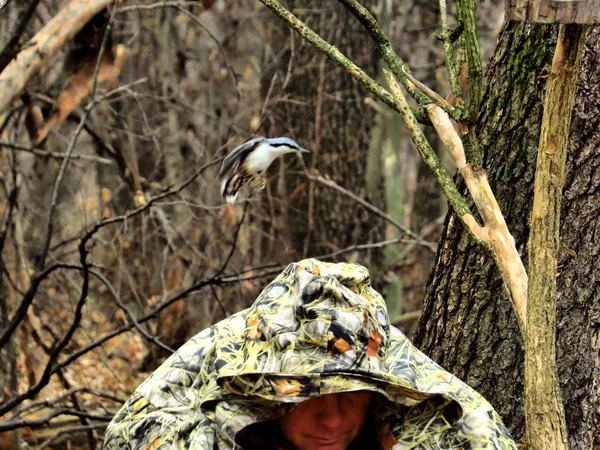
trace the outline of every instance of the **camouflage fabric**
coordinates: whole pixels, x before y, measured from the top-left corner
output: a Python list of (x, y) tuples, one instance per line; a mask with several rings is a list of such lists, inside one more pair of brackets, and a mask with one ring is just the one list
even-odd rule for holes
[[(372, 413), (383, 449), (516, 449), (515, 445), (495, 411), (477, 392), (433, 362), (413, 346), (401, 332), (389, 324), (385, 301), (370, 285), (368, 269), (356, 264), (330, 264), (311, 259), (289, 265), (259, 296), (252, 306), (199, 333), (184, 345), (143, 383), (115, 416), (106, 433), (104, 449), (244, 449), (241, 437), (254, 427), (283, 416), (298, 403), (318, 395), (367, 389), (380, 394)], [(287, 448), (273, 436), (264, 436), (265, 441), (271, 439), (267, 448)]]

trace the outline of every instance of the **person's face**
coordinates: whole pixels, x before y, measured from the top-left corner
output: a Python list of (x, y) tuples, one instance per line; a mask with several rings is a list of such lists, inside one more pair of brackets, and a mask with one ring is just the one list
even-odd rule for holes
[(302, 402), (290, 413), (279, 420), (279, 426), (285, 438), (298, 450), (346, 450), (360, 432), (366, 420), (373, 393), (366, 391), (350, 392), (324, 395)]

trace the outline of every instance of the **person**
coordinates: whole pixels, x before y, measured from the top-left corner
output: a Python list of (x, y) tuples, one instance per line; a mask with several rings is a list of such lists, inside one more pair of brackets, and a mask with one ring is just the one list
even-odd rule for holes
[(290, 265), (263, 290), (251, 307), (229, 317), (196, 335), (178, 350), (139, 387), (113, 418), (106, 431), (104, 449), (232, 449), (243, 450), (266, 449), (294, 450), (405, 449), (517, 449), (496, 412), (482, 396), (417, 350), (401, 332), (390, 325), (384, 300), (370, 285), (368, 270), (357, 264), (329, 263), (308, 259)]

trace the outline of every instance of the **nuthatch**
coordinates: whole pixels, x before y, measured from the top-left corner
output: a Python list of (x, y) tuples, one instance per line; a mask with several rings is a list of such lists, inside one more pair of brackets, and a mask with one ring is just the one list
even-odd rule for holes
[(262, 190), (266, 183), (265, 172), (276, 158), (287, 153), (297, 152), (302, 153), (310, 153), (310, 151), (301, 147), (293, 140), (287, 137), (271, 138), (260, 137), (249, 140), (232, 151), (224, 158), (219, 176), (222, 180), (221, 193), (228, 203), (234, 203), (238, 193), (242, 186), (251, 181), (256, 181)]

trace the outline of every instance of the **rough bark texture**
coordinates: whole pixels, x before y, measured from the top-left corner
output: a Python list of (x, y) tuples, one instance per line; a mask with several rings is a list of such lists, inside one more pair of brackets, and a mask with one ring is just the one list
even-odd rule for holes
[(600, 0), (507, 0), (506, 5), (506, 15), (508, 19), (530, 22), (555, 23), (600, 23)]
[[(600, 445), (599, 394), (594, 381), (600, 374), (599, 338), (600, 312), (597, 287), (600, 280), (600, 203), (597, 198), (600, 187), (600, 91), (597, 67), (600, 61), (600, 29), (594, 26), (588, 33), (573, 116), (561, 221), (561, 243), (564, 247), (559, 263), (557, 329), (557, 362), (569, 436), (569, 448), (585, 450)], [(447, 218), (435, 266), (430, 279), (422, 317), (414, 341), (426, 353), (485, 395), (497, 409), (518, 440), (523, 436), (523, 352), (514, 312), (490, 256), (480, 251), (471, 241), (457, 218), (451, 213)], [(485, 165), (492, 186), (521, 254), (525, 256), (533, 194), (533, 180), (542, 113), (546, 70), (551, 61), (554, 47), (556, 26), (509, 23), (504, 29), (487, 74), (487, 85), (482, 103), (478, 134), (485, 151)]]
[[(338, 66), (294, 35), (294, 49), (290, 49), (290, 31), (287, 24), (281, 23), (280, 36), (274, 36), (271, 42), (279, 43), (285, 53), (272, 73), (267, 73), (263, 81), (263, 92), (266, 98), (269, 89), (280, 96), (272, 110), (272, 126), (267, 126), (265, 132), (268, 136), (289, 135), (313, 152), (306, 161), (308, 166), (379, 207), (383, 207), (383, 175), (379, 173), (378, 189), (375, 197), (367, 195), (366, 175), (370, 132), (375, 112), (364, 104), (365, 90)], [(308, 180), (303, 176), (296, 177), (279, 171), (281, 177), (272, 181), (270, 188), (277, 193), (274, 197), (287, 200), (280, 203), (270, 202), (271, 217), (267, 226), (272, 227), (276, 238), (264, 244), (263, 251), (289, 260), (326, 253), (356, 244), (384, 240), (385, 224), (351, 200), (330, 189)], [(290, 2), (287, 6), (313, 29), (373, 76), (377, 67), (374, 51), (369, 48), (370, 38), (358, 21), (340, 5), (330, 4), (324, 9), (320, 2)], [(360, 255), (360, 262), (369, 267), (380, 267), (383, 257), (381, 249)], [(301, 67), (305, 70), (294, 70), (282, 92), (281, 85), (286, 78), (290, 61), (296, 69)], [(294, 161), (286, 159), (288, 165), (296, 165)], [(348, 254), (340, 256), (340, 260), (347, 260)], [(283, 50), (274, 43), (276, 52)], [(381, 279), (374, 274), (373, 279)]]
[(560, 217), (562, 193), (565, 182), (565, 171), (571, 119), (585, 36), (585, 25), (569, 24), (560, 27), (544, 101), (544, 111), (535, 173), (533, 206), (530, 222), (531, 229), (528, 240), (529, 276), (525, 342), (525, 412), (526, 434), (531, 449), (566, 449), (566, 438), (562, 400), (559, 395), (556, 365), (556, 276), (558, 272), (558, 257), (562, 251), (560, 247)]

